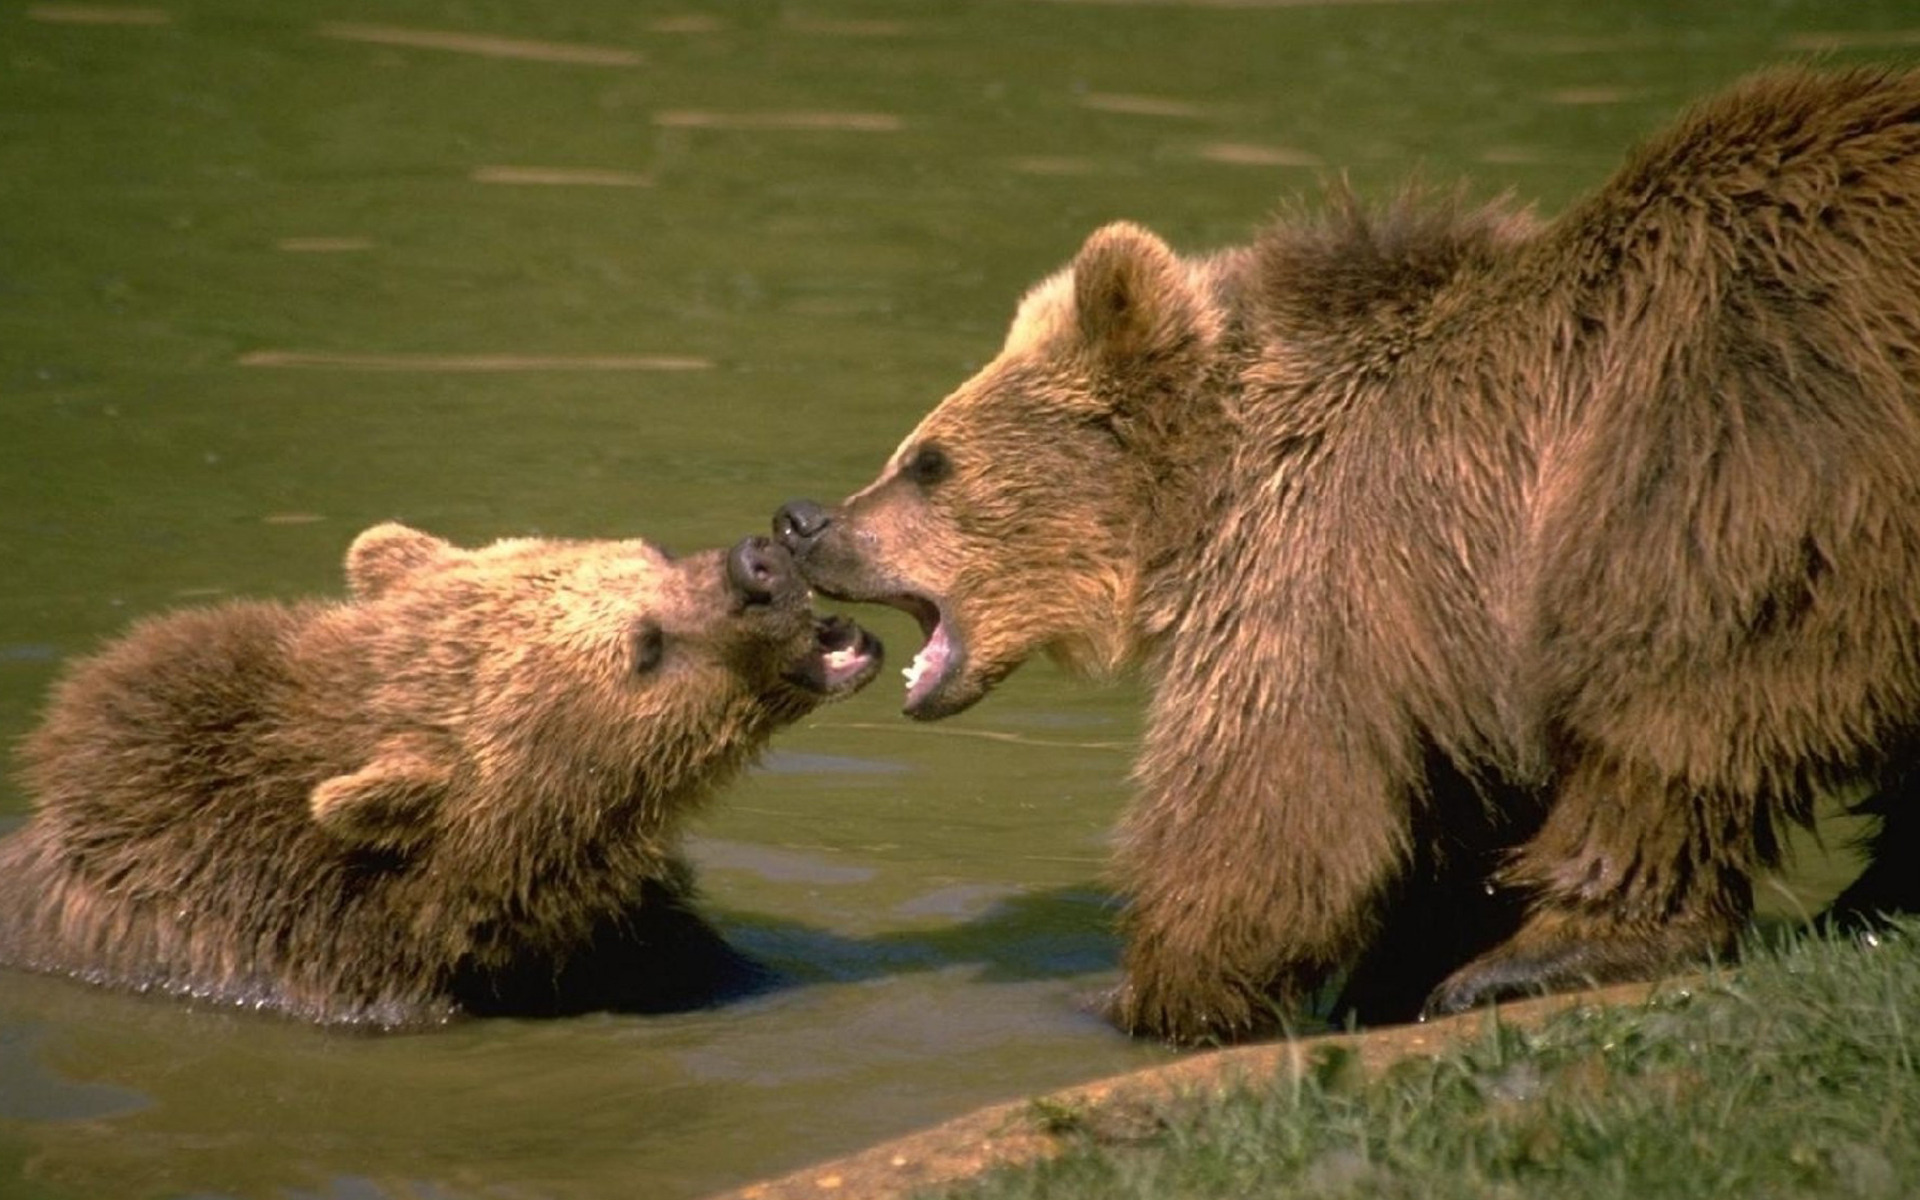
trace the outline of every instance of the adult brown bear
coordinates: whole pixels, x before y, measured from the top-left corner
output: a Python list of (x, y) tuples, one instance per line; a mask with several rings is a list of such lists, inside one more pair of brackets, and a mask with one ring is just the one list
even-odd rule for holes
[(753, 971), (692, 910), (692, 877), (678, 842), (682, 825), (780, 729), (875, 674), (880, 648), (848, 621), (815, 619), (787, 552), (761, 538), (674, 560), (647, 543), (509, 539), (472, 551), (391, 523), (363, 532), (347, 554), (352, 600), (329, 603), (238, 602), (156, 616), (66, 673), (38, 730), (23, 744), (23, 779), (38, 804), (27, 826), (0, 842), (0, 964), (74, 975), (97, 982), (277, 1010), (316, 1021), (419, 1025), (453, 1015), (683, 1007), (753, 983)]
[(1839, 906), (1859, 914), (1920, 900), (1920, 74), (1782, 70), (1740, 84), (1643, 146), (1608, 184), (1553, 222), (1411, 198), (1374, 213), (1336, 194), (1326, 215), (1283, 218), (1249, 246), (1184, 258), (1139, 226), (1111, 224), (1023, 300), (1001, 355), (924, 417), (873, 484), (835, 508), (794, 501), (774, 521), (816, 589), (914, 612), (928, 639), (908, 673), (907, 713), (927, 720), (962, 711), (1036, 650), (1093, 673), (1143, 658), (1156, 687), (1119, 859), (1128, 949), (1110, 1013), (1125, 1029), (1185, 1040), (1253, 1033), (1350, 968), (1391, 995), (1418, 980), (1432, 1010), (1454, 1010), (1503, 995), (1651, 974), (1728, 950), (1750, 909), (1752, 875), (1779, 862), (1786, 824), (1807, 821), (1816, 794), (1855, 782), (1881, 789), (1872, 865)]

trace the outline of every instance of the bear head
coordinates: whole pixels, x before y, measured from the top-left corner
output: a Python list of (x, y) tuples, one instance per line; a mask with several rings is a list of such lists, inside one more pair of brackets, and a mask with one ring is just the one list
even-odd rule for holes
[(1155, 554), (1160, 508), (1177, 494), (1168, 477), (1190, 470), (1187, 432), (1217, 356), (1222, 310), (1212, 294), (1219, 263), (1183, 260), (1151, 231), (1118, 222), (1093, 233), (1068, 268), (1037, 285), (1022, 301), (1005, 344), (994, 360), (934, 408), (900, 445), (876, 480), (835, 508), (794, 500), (775, 514), (775, 532), (815, 588), (839, 599), (888, 603), (916, 617), (926, 643), (907, 670), (906, 714), (931, 720), (964, 710), (1033, 653), (1045, 651), (1081, 674), (1109, 672), (1126, 660), (1140, 642), (1142, 571)]
[(763, 537), (677, 559), (646, 543), (509, 539), (472, 551), (395, 523), (360, 534), (348, 553), (347, 572), (353, 600), (308, 634), (307, 651), (324, 660), (330, 649), (363, 678), (348, 692), (365, 698), (350, 727), (365, 744), (350, 755), (356, 769), (327, 778), (312, 789), (309, 808), (322, 828), (353, 846), (410, 856), (431, 851), (437, 841), (502, 856), (533, 833), (556, 847), (665, 836), (670, 823), (743, 766), (776, 729), (867, 682), (878, 669), (880, 645), (845, 618), (816, 618), (788, 552)]

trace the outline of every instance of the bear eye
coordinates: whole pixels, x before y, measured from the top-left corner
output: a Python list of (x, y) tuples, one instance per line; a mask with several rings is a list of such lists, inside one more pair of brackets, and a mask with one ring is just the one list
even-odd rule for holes
[(642, 620), (635, 625), (629, 635), (630, 668), (635, 676), (645, 676), (657, 670), (663, 660), (665, 651), (665, 635), (658, 623), (651, 620)]
[(928, 442), (920, 446), (902, 468), (902, 474), (911, 481), (924, 488), (936, 485), (950, 476), (953, 468), (951, 460), (946, 451), (936, 443)]

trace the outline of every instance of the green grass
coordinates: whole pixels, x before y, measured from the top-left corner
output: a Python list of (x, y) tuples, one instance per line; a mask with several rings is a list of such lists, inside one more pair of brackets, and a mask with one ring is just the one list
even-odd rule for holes
[(1130, 1114), (1125, 1120), (1049, 1109), (1035, 1119), (1074, 1142), (1064, 1156), (1036, 1166), (996, 1172), (947, 1195), (968, 1200), (1303, 1197), (1431, 1198), (1910, 1197), (1920, 1192), (1920, 923), (1912, 920), (1873, 946), (1806, 933), (1751, 951), (1737, 969), (1716, 973), (1709, 983), (1635, 1008), (1575, 1010), (1527, 1033), (1489, 1021), (1486, 1034), (1436, 1059), (1410, 1060), (1369, 1079), (1339, 1055), (1323, 1055), (1305, 1077)]

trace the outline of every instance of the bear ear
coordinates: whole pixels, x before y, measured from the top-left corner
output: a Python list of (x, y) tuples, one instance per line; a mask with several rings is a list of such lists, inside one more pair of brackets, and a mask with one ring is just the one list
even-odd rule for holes
[(436, 815), (452, 783), (453, 751), (439, 738), (411, 733), (383, 741), (371, 762), (356, 771), (331, 777), (317, 785), (309, 795), (309, 812), (317, 824), (330, 835), (353, 848), (408, 855), (424, 847), (434, 830)]
[(448, 556), (454, 549), (450, 543), (401, 524), (389, 522), (369, 528), (356, 537), (346, 555), (346, 573), (349, 586), (356, 598), (365, 600), (378, 596), (398, 581)]
[(1202, 302), (1184, 264), (1165, 242), (1143, 226), (1118, 221), (1093, 232), (1074, 259), (1072, 269), (1077, 324), (1086, 346), (1108, 362), (1123, 365), (1178, 349), (1202, 334)]

